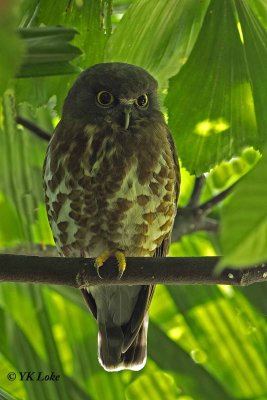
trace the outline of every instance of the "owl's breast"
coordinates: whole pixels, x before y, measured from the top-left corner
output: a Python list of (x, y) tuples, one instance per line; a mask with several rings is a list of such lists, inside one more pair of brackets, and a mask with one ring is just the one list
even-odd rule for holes
[(128, 256), (146, 256), (153, 255), (154, 251), (161, 243), (171, 230), (176, 212), (175, 195), (175, 174), (171, 167), (167, 163), (164, 155), (160, 155), (157, 165), (148, 175), (145, 184), (139, 177), (139, 167), (138, 162), (132, 166), (125, 175), (121, 185), (114, 198), (109, 199), (107, 208), (112, 218), (109, 221), (115, 220), (115, 224), (108, 223), (108, 230), (117, 247), (123, 249)]
[(110, 142), (110, 138), (107, 136), (98, 143), (95, 137), (84, 149), (79, 158), (74, 145), (65, 154), (54, 154), (48, 149), (44, 174), (47, 210), (55, 241), (59, 249), (66, 255), (95, 257), (105, 250), (123, 250), (127, 256), (146, 256), (153, 255), (154, 251), (171, 231), (176, 211), (175, 196), (175, 172), (168, 153), (164, 149), (156, 152), (154, 147), (145, 149), (144, 155), (128, 147), (126, 151), (120, 150)]

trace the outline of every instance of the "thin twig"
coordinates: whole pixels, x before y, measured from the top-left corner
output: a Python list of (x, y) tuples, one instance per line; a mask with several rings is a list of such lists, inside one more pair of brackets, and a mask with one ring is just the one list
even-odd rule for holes
[[(194, 233), (194, 232), (203, 231), (218, 232), (219, 222), (212, 218), (209, 218), (208, 215), (215, 205), (216, 205), (220, 202), (230, 194), (237, 183), (237, 182), (228, 188), (199, 206), (195, 202), (196, 196), (193, 200), (193, 194), (187, 206), (185, 207), (178, 207), (177, 214), (174, 223), (172, 235), (172, 241), (176, 241), (180, 240), (182, 236)], [(197, 185), (197, 193), (200, 186), (202, 191), (203, 185), (202, 187), (199, 182)], [(200, 197), (200, 193), (198, 193), (198, 198)], [(194, 206), (190, 206), (190, 204), (195, 204)]]
[(207, 213), (208, 212), (216, 205), (227, 197), (232, 191), (235, 186), (236, 186), (237, 182), (235, 182), (235, 183), (217, 195), (207, 201), (199, 206), (199, 210), (200, 210)]
[(194, 207), (198, 204), (201, 193), (202, 193), (203, 187), (205, 183), (205, 176), (203, 175), (199, 177), (196, 177), (195, 181), (194, 186), (191, 197), (187, 205), (187, 207)]
[(217, 232), (219, 224), (217, 220), (208, 217), (205, 212), (204, 212), (198, 208), (191, 208), (187, 207), (182, 208), (178, 208), (177, 214), (175, 219), (173, 228), (172, 233), (172, 242), (176, 242), (180, 240), (182, 236), (191, 234), (195, 232), (202, 231)]
[(127, 267), (121, 279), (117, 280), (118, 272), (115, 258), (110, 258), (101, 269), (102, 280), (98, 277), (93, 258), (75, 258), (53, 257), (44, 257), (0, 254), (0, 281), (5, 282), (20, 282), (65, 285), (80, 288), (90, 285), (121, 285), (154, 284), (158, 283), (165, 284), (228, 284), (245, 286), (253, 283), (267, 280), (267, 265), (265, 264), (244, 270), (226, 269), (219, 275), (214, 275), (214, 269), (221, 257), (169, 257), (165, 258), (147, 257), (131, 257), (127, 258)]
[(21, 125), (28, 130), (38, 137), (46, 141), (50, 141), (51, 137), (51, 135), (47, 132), (32, 122), (20, 116), (17, 116), (16, 118), (16, 122)]

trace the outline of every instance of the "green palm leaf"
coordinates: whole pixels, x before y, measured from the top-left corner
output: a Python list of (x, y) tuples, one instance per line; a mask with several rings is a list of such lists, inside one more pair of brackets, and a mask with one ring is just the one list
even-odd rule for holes
[[(261, 149), (266, 135), (265, 90), (267, 6), (264, 0), (207, 0), (197, 3), (193, 0), (156, 2), (151, 0), (114, 2), (114, 14), (111, 19), (111, 1), (75, 2), (42, 0), (38, 1), (22, 1), (18, 7), (19, 26), (32, 35), (28, 40), (29, 46), (27, 74), (36, 73), (36, 61), (43, 62), (47, 54), (49, 62), (53, 63), (52, 53), (65, 65), (78, 53), (76, 46), (84, 53), (72, 63), (79, 69), (104, 60), (131, 62), (147, 68), (159, 78), (161, 101), (165, 98), (170, 126), (174, 134), (183, 164), (182, 185), (181, 205), (186, 206), (195, 179), (187, 173), (208, 171), (223, 160), (208, 176), (201, 200), (206, 200), (253, 169), (259, 155), (251, 148), (243, 152), (243, 148), (251, 145)], [(266, 376), (267, 366), (266, 283), (245, 288), (188, 286), (158, 287), (151, 306), (148, 342), (148, 361), (142, 372), (123, 371), (114, 374), (106, 373), (97, 361), (97, 326), (87, 309), (78, 290), (65, 287), (12, 284), (1, 283), (0, 291), (0, 399), (92, 399), (97, 400), (128, 399), (220, 399), (265, 400), (267, 396)], [(0, 66), (0, 91), (9, 87), (1, 99), (0, 126), (0, 247), (12, 251), (33, 251), (53, 242), (45, 212), (41, 182), (42, 166), (46, 144), (14, 122), (17, 114), (34, 122), (50, 133), (58, 120), (62, 102), (75, 76), (48, 77), (52, 70), (45, 64), (42, 68), (43, 77), (19, 79), (10, 84), (6, 81), (15, 74), (20, 60), (21, 41), (10, 34), (12, 23), (0, 30), (0, 42), (6, 41), (5, 51), (7, 63)], [(253, 222), (265, 219), (265, 162), (263, 158), (249, 175), (244, 176), (227, 204), (218, 206), (213, 215), (222, 225), (221, 243), (216, 235), (204, 232), (184, 237), (172, 246), (172, 255), (209, 255), (219, 253), (221, 245), (225, 253), (233, 253), (236, 243), (254, 236), (259, 245), (259, 231)], [(8, 381), (7, 374), (13, 371), (18, 375), (27, 370), (59, 373), (61, 379), (56, 382), (42, 382)], [(255, 246), (247, 246), (243, 255), (252, 262), (258, 254)], [(229, 164), (226, 160), (238, 154), (243, 155)], [(245, 191), (247, 183), (253, 183), (251, 192)], [(267, 253), (261, 245), (262, 260)], [(17, 59), (9, 49), (9, 45), (18, 55)], [(246, 212), (247, 219), (242, 219), (241, 212)], [(53, 30), (58, 25), (66, 27)], [(53, 36), (43, 36), (46, 31)], [(111, 20), (114, 25), (111, 36)]]

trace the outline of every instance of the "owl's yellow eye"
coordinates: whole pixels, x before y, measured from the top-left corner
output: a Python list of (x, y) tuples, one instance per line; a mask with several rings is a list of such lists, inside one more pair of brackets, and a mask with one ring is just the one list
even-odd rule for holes
[(106, 91), (100, 91), (97, 95), (96, 97), (97, 101), (101, 106), (106, 107), (110, 106), (114, 101), (114, 97), (110, 92)]
[(148, 98), (147, 94), (144, 94), (140, 96), (136, 99), (136, 104), (139, 106), (137, 107), (144, 108), (148, 105)]

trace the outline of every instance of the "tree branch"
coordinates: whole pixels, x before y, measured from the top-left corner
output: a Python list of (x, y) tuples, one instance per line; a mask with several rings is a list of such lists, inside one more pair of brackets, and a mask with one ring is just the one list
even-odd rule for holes
[(236, 182), (229, 187), (204, 203), (198, 206), (198, 209), (206, 213), (207, 213), (217, 204), (227, 197), (232, 191), (235, 186), (236, 186), (237, 182)]
[(191, 207), (192, 208), (196, 206), (198, 204), (200, 196), (204, 186), (206, 180), (204, 175), (200, 175), (202, 176), (196, 177), (195, 181), (194, 186), (191, 197), (187, 205), (187, 207)]
[(41, 128), (36, 125), (32, 122), (20, 116), (17, 116), (16, 118), (16, 122), (33, 133), (38, 137), (46, 141), (50, 141), (51, 137), (51, 135), (47, 132), (45, 131)]
[(203, 230), (213, 232), (217, 232), (219, 225), (218, 221), (207, 216), (213, 208), (216, 205), (229, 195), (235, 186), (237, 182), (231, 185), (231, 186), (212, 198), (208, 200), (204, 203), (199, 205), (197, 203), (199, 199), (201, 190), (203, 189), (203, 185), (205, 180), (200, 181), (201, 177), (200, 177), (193, 190), (193, 193), (186, 207), (179, 207), (177, 213), (174, 223), (172, 234), (172, 241), (176, 241), (180, 240), (182, 236), (190, 234), (199, 231)]
[(217, 232), (219, 224), (217, 220), (207, 217), (205, 212), (200, 211), (198, 207), (194, 208), (191, 208), (187, 206), (183, 208), (178, 208), (177, 214), (175, 219), (171, 238), (173, 242), (177, 242), (185, 235), (191, 234), (198, 231), (204, 231), (204, 230), (212, 232)]
[(77, 288), (81, 288), (90, 285), (129, 285), (158, 283), (165, 284), (226, 284), (246, 286), (253, 283), (267, 280), (267, 265), (263, 264), (246, 270), (226, 269), (219, 275), (214, 275), (214, 268), (221, 257), (178, 257), (174, 258), (132, 257), (127, 258), (127, 267), (121, 279), (117, 280), (118, 272), (115, 258), (110, 258), (101, 269), (102, 280), (98, 277), (93, 258), (78, 258), (46, 257), (0, 254), (0, 282), (16, 282), (49, 284), (66, 285)]

